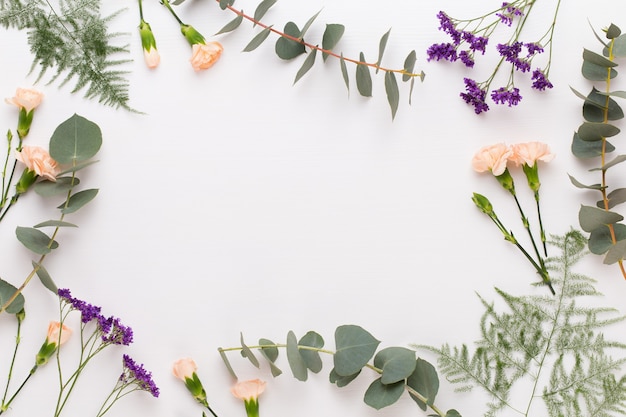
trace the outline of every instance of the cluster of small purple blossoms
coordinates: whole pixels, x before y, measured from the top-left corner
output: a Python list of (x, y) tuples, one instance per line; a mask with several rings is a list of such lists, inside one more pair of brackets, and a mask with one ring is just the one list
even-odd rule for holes
[(531, 80), (533, 80), (532, 87), (540, 91), (544, 91), (547, 87), (549, 89), (553, 88), (553, 84), (548, 80), (541, 69), (534, 70), (532, 75)]
[(466, 92), (460, 94), (460, 95), (466, 103), (474, 106), (475, 113), (478, 114), (485, 112), (489, 110), (489, 106), (485, 103), (486, 94), (486, 90), (480, 88), (480, 87), (476, 81), (468, 78), (464, 78)]
[(143, 364), (138, 365), (131, 357), (125, 354), (123, 356), (123, 372), (120, 376), (119, 381), (125, 385), (136, 384), (140, 389), (148, 392), (155, 397), (159, 396), (159, 390), (152, 378), (152, 373), (144, 369)]
[(133, 339), (133, 332), (131, 328), (123, 325), (119, 319), (114, 317), (106, 317), (101, 314), (101, 307), (93, 305), (72, 296), (69, 289), (58, 289), (58, 295), (61, 300), (71, 306), (72, 310), (78, 310), (81, 314), (81, 321), (85, 324), (93, 320), (97, 320), (97, 324), (103, 343), (108, 344), (128, 345), (132, 343)]
[(501, 88), (492, 91), (491, 96), (492, 100), (497, 104), (508, 104), (509, 107), (516, 105), (521, 101), (522, 97), (519, 93), (519, 89), (514, 87), (511, 91), (501, 86)]
[(519, 8), (512, 6), (507, 2), (503, 2), (501, 8), (503, 9), (503, 13), (495, 13), (500, 19), (500, 21), (508, 26), (511, 26), (514, 17), (520, 17), (524, 14)]
[[(433, 44), (427, 49), (428, 61), (435, 60), (445, 60), (453, 63), (459, 59), (468, 67), (474, 67), (474, 53), (478, 51), (484, 54), (488, 42), (488, 38), (474, 35), (474, 33), (467, 31), (459, 31), (452, 20), (441, 10), (437, 15), (440, 25), (439, 29), (451, 36), (452, 42), (447, 43)], [(462, 43), (469, 45), (467, 50), (457, 51)]]

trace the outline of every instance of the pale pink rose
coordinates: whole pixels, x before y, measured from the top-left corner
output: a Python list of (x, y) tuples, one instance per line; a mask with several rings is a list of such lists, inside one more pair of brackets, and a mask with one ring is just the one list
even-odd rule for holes
[(55, 181), (59, 171), (58, 164), (45, 149), (37, 146), (24, 146), (20, 152), (16, 152), (16, 159), (25, 164), (27, 168), (44, 178), (51, 181)]
[(518, 166), (525, 164), (532, 167), (538, 161), (548, 162), (552, 160), (555, 155), (551, 153), (548, 145), (541, 142), (529, 142), (512, 145), (512, 155), (508, 158)]
[(61, 326), (61, 322), (53, 321), (49, 323), (47, 335), (47, 343), (52, 345), (52, 343), (60, 345), (64, 344), (70, 337), (73, 331), (68, 327), (64, 325)]
[(491, 171), (494, 176), (502, 175), (507, 167), (507, 162), (512, 152), (509, 146), (502, 143), (483, 147), (475, 154), (472, 160), (472, 165), (475, 171), (482, 172)]
[(144, 50), (144, 57), (146, 65), (150, 68), (155, 68), (159, 65), (160, 61), (160, 55), (157, 49), (153, 48), (148, 51)]
[(231, 393), (237, 398), (246, 401), (257, 399), (265, 389), (266, 382), (258, 379), (253, 379), (255, 380), (250, 380), (239, 382), (231, 388)]
[(197, 366), (193, 359), (189, 358), (182, 358), (174, 362), (172, 371), (175, 377), (180, 378), (183, 382), (187, 378), (192, 379), (193, 374), (197, 371)]
[(195, 71), (205, 70), (211, 67), (220, 57), (224, 48), (219, 42), (209, 42), (205, 44), (194, 44), (192, 47), (192, 56), (190, 60), (192, 66)]
[(41, 104), (43, 97), (43, 93), (33, 89), (23, 88), (17, 88), (15, 97), (10, 98), (6, 98), (5, 101), (6, 103), (16, 105), (19, 109), (24, 108), (28, 112), (29, 112), (37, 107)]

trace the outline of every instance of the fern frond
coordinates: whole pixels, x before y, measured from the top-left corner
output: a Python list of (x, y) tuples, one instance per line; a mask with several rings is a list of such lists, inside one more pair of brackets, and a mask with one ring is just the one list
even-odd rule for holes
[(72, 94), (82, 90), (86, 98), (97, 98), (102, 104), (134, 111), (129, 105), (127, 72), (117, 69), (132, 60), (118, 57), (129, 53), (128, 45), (117, 45), (112, 42), (127, 34), (109, 32), (108, 28), (111, 22), (121, 11), (106, 17), (100, 16), (100, 0), (59, 0), (56, 9), (49, 1), (35, 0), (0, 0), (2, 8), (0, 12), (0, 25), (27, 30), (30, 49), (34, 57), (30, 72), (37, 72), (36, 83), (49, 74), (48, 84), (61, 80), (59, 88), (73, 82)]

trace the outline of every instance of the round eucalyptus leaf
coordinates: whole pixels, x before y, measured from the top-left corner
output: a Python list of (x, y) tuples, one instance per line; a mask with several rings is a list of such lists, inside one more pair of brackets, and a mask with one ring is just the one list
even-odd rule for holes
[(382, 370), (381, 382), (384, 384), (391, 384), (405, 379), (411, 375), (415, 370), (416, 362), (415, 351), (401, 347), (388, 347), (377, 353), (374, 359), (374, 366)]
[(34, 185), (34, 189), (36, 193), (44, 197), (53, 196), (66, 193), (72, 189), (72, 188), (80, 183), (79, 179), (75, 177), (74, 178), (68, 177), (59, 177), (55, 182), (51, 181), (42, 181), (38, 182)]
[[(590, 233), (588, 245), (589, 249), (593, 254), (600, 255), (606, 253), (613, 245), (611, 233), (608, 226), (602, 226), (594, 230)], [(626, 225), (619, 223), (613, 225), (615, 235), (617, 240), (621, 241), (626, 239)]]
[[(18, 291), (16, 287), (5, 281), (0, 278), (0, 305), (3, 305)], [(5, 311), (11, 314), (16, 314), (23, 310), (24, 306), (25, 300), (21, 292), (11, 303), (6, 309)]]
[(338, 327), (335, 332), (336, 351), (333, 357), (335, 370), (338, 375), (343, 376), (349, 376), (355, 374), (363, 368), (373, 356), (380, 342), (376, 339), (368, 332), (359, 326), (355, 325), (344, 325)]
[(61, 164), (75, 164), (86, 160), (94, 156), (100, 149), (102, 142), (102, 134), (98, 125), (81, 116), (75, 114), (68, 119), (60, 124), (55, 130), (50, 140), (49, 150), (52, 158)]
[(333, 368), (330, 373), (329, 378), (330, 382), (337, 385), (337, 387), (342, 387), (346, 386), (352, 381), (359, 375), (361, 371), (360, 370), (356, 373), (352, 375), (346, 376), (342, 376), (338, 375), (334, 368)]
[(301, 355), (298, 347), (298, 343), (295, 335), (293, 331), (289, 331), (287, 338), (286, 348), (286, 352), (289, 365), (295, 378), (301, 381), (306, 381), (308, 376), (307, 367)]
[(427, 408), (427, 406), (433, 405), (439, 388), (439, 380), (438, 375), (434, 367), (428, 362), (419, 358), (415, 362), (415, 369), (414, 371), (407, 380), (407, 385), (426, 398), (426, 403), (413, 395), (411, 397), (420, 407), (424, 412)]
[(16, 227), (16, 235), (18, 240), (27, 248), (33, 252), (40, 255), (47, 254), (58, 247), (58, 243), (50, 238), (50, 237), (43, 232), (35, 228), (23, 227)]
[[(281, 36), (277, 41), (275, 45), (275, 52), (282, 60), (290, 60), (304, 53), (305, 51), (305, 47), (302, 43)], [(297, 26), (294, 22), (288, 22), (284, 28), (284, 33), (294, 38), (299, 39), (301, 35), (301, 33)]]
[[(320, 355), (318, 351), (304, 349), (300, 349), (299, 352), (308, 369), (315, 373), (317, 373), (321, 371), (323, 364)], [(303, 346), (312, 347), (320, 350), (324, 345), (324, 341), (321, 335), (313, 331), (309, 331), (299, 340), (298, 345)]]
[(582, 229), (587, 232), (592, 232), (597, 229), (604, 226), (622, 221), (624, 217), (618, 213), (603, 210), (596, 207), (588, 206), (581, 206), (579, 213), (579, 221)]
[(364, 396), (364, 402), (368, 405), (378, 410), (393, 404), (400, 398), (405, 389), (404, 380), (393, 384), (383, 384), (380, 377), (371, 383)]

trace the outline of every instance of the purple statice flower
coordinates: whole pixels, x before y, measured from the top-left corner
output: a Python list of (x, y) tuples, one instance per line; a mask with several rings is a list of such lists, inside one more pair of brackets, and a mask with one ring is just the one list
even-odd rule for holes
[(543, 53), (544, 49), (541, 44), (535, 43), (526, 43), (525, 45), (528, 51), (528, 53), (527, 57), (530, 57), (536, 54)]
[(459, 45), (461, 41), (462, 32), (457, 30), (455, 25), (452, 21), (450, 17), (446, 15), (442, 10), (436, 15), (440, 22), (439, 30), (441, 30), (445, 33), (449, 34), (453, 40), (454, 45)]
[[(118, 318), (110, 317), (100, 323), (100, 328), (102, 332), (102, 339), (104, 343), (109, 344), (125, 345), (126, 346), (130, 345), (133, 341), (133, 331), (130, 327), (123, 325)], [(105, 328), (102, 323), (107, 323)]]
[(467, 67), (471, 68), (473, 67), (475, 62), (474, 63), (473, 55), (468, 52), (469, 51), (461, 51), (459, 54), (459, 58), (466, 66)]
[(144, 369), (143, 364), (137, 364), (129, 355), (123, 354), (123, 372), (120, 376), (119, 380), (121, 383), (126, 385), (135, 384), (142, 390), (149, 392), (155, 397), (159, 397), (159, 390), (152, 378), (152, 373)]
[(440, 44), (434, 44), (429, 47), (427, 51), (428, 61), (434, 60), (438, 61), (443, 59), (452, 62), (456, 61), (458, 59), (457, 55), (456, 48), (453, 44), (449, 43), (442, 43)]
[(524, 59), (519, 58), (519, 54), (521, 53), (523, 44), (522, 42), (515, 42), (512, 44), (498, 44), (496, 48), (501, 56), (505, 58), (506, 61), (512, 63), (516, 69), (522, 72), (526, 72), (530, 70), (530, 64)]
[(474, 106), (474, 110), (476, 114), (480, 114), (481, 112), (485, 112), (489, 110), (489, 106), (485, 103), (486, 90), (481, 89), (476, 81), (468, 78), (464, 78), (465, 87), (466, 93), (460, 93), (460, 95), (466, 103)]
[(514, 87), (511, 91), (501, 86), (501, 88), (492, 91), (491, 96), (492, 100), (497, 104), (508, 104), (509, 107), (517, 105), (521, 101), (522, 97), (519, 93), (519, 89)]
[(553, 84), (548, 80), (542, 70), (538, 68), (533, 71), (532, 75), (531, 80), (533, 80), (532, 87), (540, 91), (544, 91), (547, 87), (549, 89), (553, 88)]
[(511, 26), (514, 17), (519, 17), (523, 15), (523, 13), (518, 7), (512, 6), (507, 2), (503, 2), (501, 8), (504, 13), (495, 13), (500, 18), (501, 22), (507, 25), (507, 26)]
[(471, 32), (463, 31), (463, 40), (469, 44), (469, 49), (473, 51), (480, 51), (484, 55), (486, 48), (489, 39), (487, 37), (477, 36)]
[(100, 316), (101, 307), (93, 305), (81, 300), (71, 296), (71, 293), (69, 289), (58, 289), (58, 295), (61, 299), (61, 300), (70, 305), (72, 309), (80, 311), (81, 315), (81, 319), (82, 323), (87, 323), (94, 319), (98, 319)]

